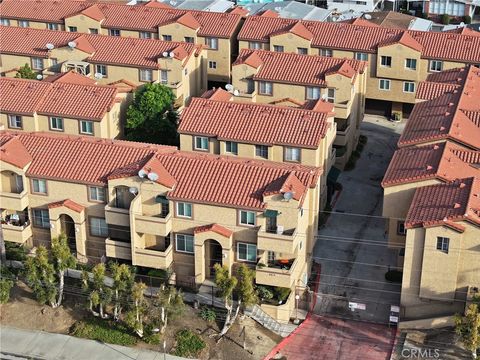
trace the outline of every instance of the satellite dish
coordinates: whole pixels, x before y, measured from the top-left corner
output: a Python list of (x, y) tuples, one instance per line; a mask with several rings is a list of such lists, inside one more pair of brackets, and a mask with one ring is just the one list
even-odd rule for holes
[(239, 90), (234, 90), (233, 95), (235, 96), (239, 96), (240, 95)]
[(36, 76), (37, 81), (38, 80), (42, 80), (43, 79), (43, 75), (39, 74)]
[(147, 175), (146, 171), (142, 169), (141, 168), (138, 172), (138, 176), (141, 178), (145, 178)]
[(162, 53), (163, 57), (168, 57), (169, 53), (168, 55), (168, 52), (164, 52)]
[(77, 45), (76, 42), (72, 41), (71, 41), (69, 43), (68, 41), (68, 46), (73, 49), (74, 47), (75, 49)]
[(170, 58), (174, 58), (175, 56), (176, 55), (172, 52), (170, 52), (169, 55)]
[(48, 43), (47, 42), (46, 47), (48, 50), (53, 50), (55, 48), (54, 44), (50, 43)]
[(288, 201), (292, 199), (293, 197), (293, 193), (291, 192), (286, 192), (283, 194), (283, 198)]
[(99, 73), (95, 73), (94, 76), (95, 79), (99, 80), (103, 78), (103, 74)]
[(138, 192), (138, 188), (134, 187), (129, 187), (129, 192), (134, 195), (136, 195)]
[(226, 84), (225, 87), (225, 89), (229, 91), (233, 90), (233, 85), (231, 84)]
[(154, 181), (158, 180), (158, 175), (156, 173), (152, 172), (151, 172), (149, 173), (148, 174), (148, 179), (152, 181)]
[(364, 14), (364, 18), (367, 20), (371, 20), (372, 18), (373, 17), (369, 14)]

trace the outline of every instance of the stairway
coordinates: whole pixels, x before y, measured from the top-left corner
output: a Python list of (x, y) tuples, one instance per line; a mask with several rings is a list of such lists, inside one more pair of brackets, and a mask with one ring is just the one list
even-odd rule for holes
[(266, 328), (279, 335), (285, 337), (289, 335), (297, 326), (292, 324), (284, 324), (280, 323), (274, 319), (269, 315), (262, 310), (260, 306), (256, 305), (254, 307), (246, 310), (246, 315), (250, 317)]

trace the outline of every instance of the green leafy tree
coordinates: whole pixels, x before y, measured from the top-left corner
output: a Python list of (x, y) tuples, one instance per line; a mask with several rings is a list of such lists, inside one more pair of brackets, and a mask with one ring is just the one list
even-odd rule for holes
[(32, 79), (36, 79), (37, 75), (31, 68), (28, 64), (27, 62), (25, 65), (20, 67), (15, 76), (15, 78)]
[(234, 314), (233, 307), (233, 292), (237, 285), (238, 281), (236, 277), (230, 275), (227, 267), (217, 263), (214, 265), (215, 275), (215, 282), (218, 288), (220, 293), (220, 297), (225, 301), (224, 305), (227, 311), (225, 323), (221, 331), (218, 336), (219, 341), (228, 331), (231, 326), (235, 321), (239, 311), (241, 303), (240, 299)]
[(50, 261), (47, 249), (43, 246), (39, 246), (36, 252), (36, 256), (28, 258), (25, 263), (25, 268), (24, 268), (27, 285), (32, 289), (38, 301), (43, 304), (47, 303), (54, 307), (55, 307), (58, 293), (58, 283), (55, 274), (55, 269), (53, 265)]
[(139, 337), (143, 337), (144, 330), (143, 325), (143, 320), (146, 308), (144, 297), (144, 292), (147, 287), (144, 283), (140, 282), (136, 282), (133, 286), (131, 290), (131, 299), (133, 303), (133, 309), (126, 313), (125, 322), (137, 333)]
[(169, 320), (172, 320), (179, 316), (184, 312), (185, 306), (182, 293), (173, 286), (168, 287), (162, 286), (156, 297), (153, 301), (149, 313), (149, 318), (153, 320), (156, 326), (159, 325), (160, 333), (164, 333), (166, 329)]
[(480, 347), (480, 309), (479, 307), (480, 299), (479, 299), (468, 306), (464, 316), (458, 315), (455, 316), (456, 332), (461, 338), (465, 346), (471, 352), (473, 360), (477, 358), (477, 352)]
[(66, 235), (63, 233), (57, 237), (52, 239), (51, 251), (51, 255), (53, 263), (54, 268), (57, 274), (58, 280), (58, 297), (54, 307), (60, 306), (62, 301), (64, 290), (64, 280), (65, 270), (76, 267), (76, 258), (72, 254), (70, 249), (68, 245), (68, 240)]
[[(105, 311), (106, 306), (110, 303), (112, 296), (112, 291), (109, 287), (105, 285), (105, 275), (106, 269), (104, 264), (97, 264), (92, 270), (91, 274), (84, 270), (82, 273), (82, 287), (88, 294), (88, 303), (89, 309), (94, 316), (99, 316), (104, 319), (109, 317), (108, 316)], [(93, 309), (98, 307), (98, 312)]]
[(248, 268), (245, 264), (241, 264), (238, 269), (237, 272), (238, 283), (236, 289), (238, 294), (239, 300), (243, 307), (249, 306), (255, 304), (258, 300), (254, 285), (255, 275), (255, 271)]
[(0, 282), (0, 304), (4, 304), (8, 302), (9, 301), (11, 288), (13, 287), (13, 281), (12, 281), (8, 279), (1, 279)]
[(126, 300), (128, 296), (129, 292), (133, 286), (134, 282), (134, 275), (132, 272), (130, 267), (126, 264), (122, 264), (120, 265), (116, 262), (111, 262), (109, 266), (110, 268), (111, 276), (113, 280), (113, 287), (112, 285), (114, 308), (114, 315), (113, 313), (114, 320), (118, 321), (121, 315), (122, 309), (122, 305)]
[(141, 87), (136, 91), (133, 103), (128, 107), (126, 119), (127, 139), (137, 141), (179, 146), (179, 137), (177, 131), (178, 115), (173, 106), (175, 97), (171, 89), (160, 84), (149, 83)]

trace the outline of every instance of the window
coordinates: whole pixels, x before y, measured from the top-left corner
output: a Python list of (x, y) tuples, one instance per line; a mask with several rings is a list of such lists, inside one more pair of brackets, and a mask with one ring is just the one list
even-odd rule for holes
[(417, 66), (417, 60), (415, 59), (407, 58), (405, 61), (405, 67), (410, 70), (416, 70)]
[(188, 69), (186, 67), (184, 70), (184, 74), (186, 77), (188, 73)]
[(262, 44), (259, 42), (249, 42), (249, 49), (256, 50), (262, 49)]
[(217, 67), (217, 63), (214, 61), (208, 61), (208, 68), (211, 69), (216, 69)]
[(68, 31), (73, 32), (77, 32), (77, 30), (78, 30), (76, 26), (68, 26)]
[(330, 49), (320, 49), (320, 54), (321, 56), (332, 57), (333, 55), (333, 51)]
[(94, 28), (89, 28), (88, 30), (89, 34), (98, 34), (98, 29)]
[(109, 28), (108, 33), (110, 36), (114, 36), (118, 37), (121, 36), (121, 33), (119, 29), (110, 29)]
[(320, 88), (318, 87), (307, 87), (306, 90), (306, 99), (309, 100), (316, 100), (320, 98)]
[(52, 67), (54, 67), (58, 65), (58, 59), (56, 58), (50, 58), (51, 63)]
[(23, 127), (22, 124), (22, 116), (18, 115), (8, 115), (8, 124), (9, 128), (20, 129)]
[(211, 37), (209, 38), (205, 38), (205, 44), (210, 48), (208, 49), (214, 50), (218, 50), (218, 39), (216, 38)]
[(256, 262), (257, 258), (257, 248), (255, 244), (239, 243), (237, 243), (237, 259), (241, 261)]
[(152, 33), (150, 32), (140, 32), (139, 35), (140, 38), (143, 39), (151, 39), (152, 37)]
[(277, 52), (284, 52), (284, 46), (278, 45), (274, 45), (273, 48), (274, 51)]
[(255, 212), (249, 211), (245, 211), (241, 210), (240, 213), (240, 217), (239, 222), (241, 225), (254, 226), (256, 225), (256, 216)]
[(390, 80), (386, 79), (380, 79), (379, 82), (379, 89), (382, 90), (388, 91), (390, 90), (390, 86), (391, 84)]
[(406, 235), (406, 231), (405, 224), (403, 221), (398, 221), (397, 224), (397, 234), (400, 235), (404, 236)]
[(102, 77), (107, 77), (107, 67), (106, 65), (96, 64), (95, 67), (95, 73), (103, 74), (102, 75)]
[(48, 23), (47, 25), (47, 29), (50, 30), (59, 30), (59, 28), (58, 24), (54, 23)]
[(170, 35), (162, 35), (162, 40), (165, 41), (172, 41), (172, 36)]
[(108, 237), (108, 227), (106, 222), (104, 218), (89, 217), (90, 234), (93, 236), (104, 237)]
[(10, 20), (8, 19), (1, 19), (0, 21), (1, 25), (6, 26), (10, 26)]
[(194, 146), (196, 150), (199, 150), (208, 151), (209, 147), (209, 141), (208, 137), (196, 136), (195, 135), (195, 139)]
[(298, 162), (300, 161), (300, 158), (301, 152), (299, 148), (298, 148), (289, 147), (285, 148), (285, 161)]
[(355, 54), (355, 59), (357, 60), (364, 61), (368, 61), (368, 55), (367, 53), (357, 52)]
[(306, 55), (308, 54), (308, 50), (307, 48), (299, 47), (297, 49), (297, 53), (302, 55)]
[(190, 235), (180, 234), (176, 234), (176, 251), (180, 252), (193, 253), (194, 253), (194, 237)]
[(29, 27), (29, 22), (25, 20), (19, 20), (18, 22), (18, 26), (21, 27)]
[(153, 77), (153, 74), (151, 69), (140, 69), (139, 76), (140, 81), (145, 82), (151, 82)]
[(432, 72), (439, 72), (443, 70), (443, 62), (438, 60), (431, 60), (430, 63), (429, 70)]
[(166, 70), (160, 70), (160, 80), (161, 84), (168, 84), (168, 71)]
[(439, 250), (443, 252), (448, 253), (449, 249), (449, 238), (443, 237), (437, 237), (437, 250)]
[(59, 117), (50, 117), (50, 129), (56, 131), (62, 131), (64, 130), (63, 123), (63, 119)]
[(259, 84), (259, 94), (266, 95), (272, 95), (273, 93), (273, 84), (270, 82), (260, 81)]
[(327, 91), (327, 101), (331, 103), (335, 103), (335, 98), (336, 90), (333, 88), (328, 88)]
[(93, 201), (104, 202), (105, 202), (105, 192), (104, 188), (101, 187), (89, 186), (89, 200)]
[(44, 66), (43, 59), (41, 58), (34, 57), (32, 58), (31, 59), (32, 65), (32, 69), (37, 70), (43, 70)]
[(80, 133), (82, 134), (93, 135), (94, 133), (93, 122), (91, 121), (81, 120), (80, 123)]
[(238, 154), (238, 142), (226, 141), (226, 152), (229, 153), (236, 155)]
[(47, 189), (46, 180), (40, 179), (32, 179), (32, 192), (34, 193), (43, 194), (47, 194)]
[(381, 66), (387, 67), (391, 67), (392, 62), (392, 58), (389, 56), (381, 56)]
[(192, 37), (184, 37), (184, 41), (188, 43), (194, 43), (194, 38)]
[(264, 145), (255, 145), (255, 153), (256, 157), (259, 157), (264, 159), (268, 159), (268, 146)]
[(33, 222), (34, 226), (45, 228), (50, 228), (49, 212), (45, 209), (33, 209)]
[(415, 83), (413, 82), (404, 82), (403, 85), (403, 91), (406, 93), (414, 93), (415, 91)]
[(188, 203), (178, 202), (177, 205), (177, 216), (182, 217), (192, 218), (192, 204)]

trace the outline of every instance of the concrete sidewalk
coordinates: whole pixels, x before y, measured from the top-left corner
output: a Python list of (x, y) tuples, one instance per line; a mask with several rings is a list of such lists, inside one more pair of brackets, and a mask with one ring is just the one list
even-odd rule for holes
[(147, 350), (107, 344), (92, 340), (81, 339), (65, 335), (48, 333), (40, 331), (24, 330), (6, 326), (0, 326), (0, 358), (5, 359), (65, 360), (133, 360), (180, 360), (185, 358), (168, 355), (158, 352)]

